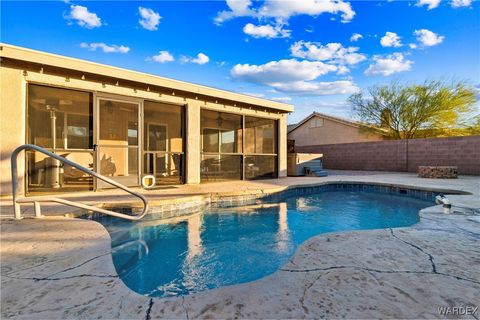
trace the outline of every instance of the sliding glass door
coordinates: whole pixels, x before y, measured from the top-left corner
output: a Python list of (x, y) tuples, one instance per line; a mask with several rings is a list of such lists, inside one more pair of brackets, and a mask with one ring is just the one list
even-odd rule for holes
[[(96, 126), (97, 130), (96, 149), (97, 160), (96, 164), (97, 172), (127, 186), (134, 186), (139, 185), (139, 151), (139, 140), (140, 106), (140, 102), (135, 102), (105, 97), (97, 97), (97, 117)], [(111, 187), (99, 180), (97, 182), (97, 188)]]
[(183, 106), (174, 105), (156, 102), (144, 101), (144, 128), (143, 173), (146, 175), (154, 175), (156, 179), (156, 184), (178, 184), (183, 182), (184, 172), (184, 143), (183, 139), (184, 125), (184, 110)]

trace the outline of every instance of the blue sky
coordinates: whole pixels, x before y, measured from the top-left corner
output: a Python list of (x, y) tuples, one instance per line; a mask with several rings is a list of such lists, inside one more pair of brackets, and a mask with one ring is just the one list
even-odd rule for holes
[(427, 79), (450, 78), (465, 80), (478, 87), (480, 81), (480, 2), (467, 0), (368, 1), (317, 0), (287, 1), (264, 0), (260, 1), (237, 0), (221, 1), (152, 1), (140, 2), (72, 1), (1, 1), (1, 41), (7, 43), (140, 71), (295, 104), (296, 110), (289, 118), (289, 123), (295, 123), (314, 111), (345, 117), (352, 117), (351, 107), (345, 102), (350, 94), (376, 84), (384, 84), (394, 80), (409, 82), (421, 82)]

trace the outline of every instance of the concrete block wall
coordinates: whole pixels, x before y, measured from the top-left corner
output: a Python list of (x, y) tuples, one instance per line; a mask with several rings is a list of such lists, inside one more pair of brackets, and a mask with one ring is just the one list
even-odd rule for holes
[(480, 136), (472, 136), (468, 137), (433, 138), (425, 139), (399, 140), (355, 143), (308, 146), (295, 146), (296, 152), (317, 153), (324, 153), (324, 167), (328, 169), (351, 170), (369, 170), (384, 171), (417, 172), (419, 166), (425, 165), (430, 166), (457, 166), (459, 174), (474, 175), (480, 175)]
[(480, 175), (480, 136), (473, 136), (471, 137), (453, 137), (447, 138), (425, 139), (411, 140), (409, 144), (408, 171), (415, 173), (419, 165), (436, 166), (458, 166), (460, 174), (467, 174)]

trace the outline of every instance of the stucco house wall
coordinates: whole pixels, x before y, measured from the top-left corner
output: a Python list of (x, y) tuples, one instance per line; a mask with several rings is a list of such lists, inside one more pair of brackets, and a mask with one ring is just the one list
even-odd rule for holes
[[(342, 121), (332, 120), (331, 117), (322, 117), (324, 116), (314, 114), (289, 131), (288, 136), (288, 140), (295, 140), (295, 146), (305, 146), (331, 144), (377, 141), (383, 140), (383, 136), (378, 133), (368, 131), (353, 123), (352, 124), (348, 124)], [(315, 126), (316, 119), (323, 119), (323, 125), (319, 126)]]

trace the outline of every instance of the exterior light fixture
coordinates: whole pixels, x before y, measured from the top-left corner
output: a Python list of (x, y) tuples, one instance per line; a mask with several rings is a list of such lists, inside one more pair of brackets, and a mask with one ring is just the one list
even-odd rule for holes
[(219, 115), (216, 120), (217, 120), (217, 123), (219, 127), (221, 127), (223, 123), (223, 119), (221, 113), (219, 113)]
[(112, 102), (109, 99), (105, 104), (106, 109), (108, 113), (113, 113), (114, 106)]

